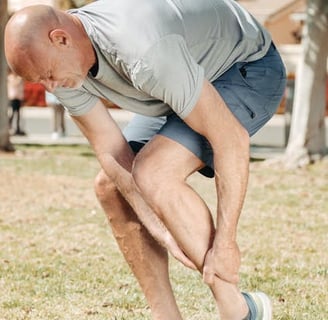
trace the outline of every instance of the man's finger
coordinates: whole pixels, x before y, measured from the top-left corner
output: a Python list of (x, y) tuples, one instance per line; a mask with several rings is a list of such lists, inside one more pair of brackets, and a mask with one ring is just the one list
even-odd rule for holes
[(214, 282), (214, 277), (215, 277), (214, 273), (210, 271), (208, 267), (204, 266), (203, 273), (203, 279), (204, 283), (206, 283), (208, 285), (212, 285)]
[(179, 261), (184, 265), (189, 268), (194, 270), (198, 270), (197, 269), (196, 265), (185, 255), (185, 253), (176, 245), (173, 246), (176, 247), (171, 249), (170, 251), (173, 257)]
[(195, 264), (190, 260), (179, 246), (174, 238), (171, 233), (167, 230), (166, 234), (165, 243), (165, 247), (171, 255), (185, 266), (194, 270), (198, 270)]

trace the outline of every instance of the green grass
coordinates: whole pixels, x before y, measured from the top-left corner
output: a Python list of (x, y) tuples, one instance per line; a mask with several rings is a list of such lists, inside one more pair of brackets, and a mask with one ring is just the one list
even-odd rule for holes
[[(99, 166), (88, 146), (70, 147), (53, 147), (19, 146), (16, 155), (0, 154), (0, 320), (43, 320), (58, 319), (63, 320), (138, 319), (150, 319), (149, 310), (136, 282), (122, 258), (104, 215), (97, 202), (93, 192), (93, 181)], [(239, 224), (239, 242), (242, 253), (241, 288), (249, 290), (263, 290), (273, 298), (274, 320), (328, 320), (328, 278), (328, 215), (328, 161), (324, 160), (306, 169), (287, 172), (277, 167), (271, 167), (261, 162), (251, 163), (251, 174), (246, 202)], [(198, 320), (216, 319), (216, 310), (210, 293), (197, 273), (187, 270), (171, 259), (170, 263), (173, 288), (185, 319)], [(189, 182), (200, 192), (213, 212), (216, 205), (213, 181), (196, 174)]]

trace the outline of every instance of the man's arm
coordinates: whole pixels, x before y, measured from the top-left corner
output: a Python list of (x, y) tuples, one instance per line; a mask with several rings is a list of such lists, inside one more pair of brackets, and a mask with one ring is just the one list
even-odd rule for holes
[(115, 184), (124, 197), (134, 210), (140, 220), (155, 239), (164, 247), (178, 260), (188, 267), (196, 269), (195, 265), (187, 258), (174, 239), (162, 222), (146, 203), (137, 189), (136, 185), (130, 172), (132, 151), (115, 122), (110, 115), (101, 101), (99, 100), (96, 104), (86, 115), (73, 117), (74, 120), (88, 140), (95, 152), (96, 156), (102, 167), (108, 176)]
[(218, 202), (217, 211), (217, 226), (216, 233), (212, 247), (207, 254), (205, 260), (203, 274), (205, 282), (212, 283), (214, 275), (224, 280), (234, 283), (238, 282), (238, 273), (240, 265), (240, 254), (236, 240), (237, 226), (246, 191), (248, 178), (249, 156), (249, 136), (247, 132), (229, 110), (220, 96), (212, 85), (205, 79), (200, 97), (192, 112), (183, 120), (193, 129), (206, 137), (213, 148), (216, 185)]

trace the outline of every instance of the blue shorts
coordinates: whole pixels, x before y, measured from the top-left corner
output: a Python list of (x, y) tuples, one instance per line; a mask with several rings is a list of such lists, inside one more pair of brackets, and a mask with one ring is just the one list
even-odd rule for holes
[[(273, 43), (264, 58), (251, 62), (239, 62), (235, 64), (227, 71), (212, 83), (234, 115), (247, 130), (251, 136), (257, 132), (275, 113), (284, 93), (286, 85), (286, 77), (284, 65), (278, 52)], [(166, 117), (149, 117), (140, 115), (136, 115), (124, 130), (123, 133), (133, 150), (136, 152), (156, 134), (161, 134), (183, 145), (203, 161), (206, 166), (199, 171), (206, 176), (210, 177), (214, 177), (213, 162), (213, 152), (211, 147), (207, 140), (201, 135), (194, 131), (188, 126), (175, 113)]]

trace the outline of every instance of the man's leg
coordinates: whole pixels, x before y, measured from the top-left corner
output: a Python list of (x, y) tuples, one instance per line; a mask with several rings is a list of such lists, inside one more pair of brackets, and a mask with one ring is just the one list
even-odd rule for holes
[(21, 109), (20, 106), (17, 110), (16, 126), (17, 130), (16, 128), (16, 132), (20, 134), (20, 133), (24, 133), (23, 132), (20, 127), (21, 121)]
[(58, 105), (59, 121), (59, 123), (61, 131), (62, 136), (66, 136), (66, 132), (65, 115), (65, 110), (62, 105)]
[(10, 107), (9, 114), (9, 130), (12, 130), (12, 125), (14, 116), (14, 112), (12, 107)]
[[(193, 153), (180, 144), (166, 137), (158, 135), (140, 151), (135, 162), (133, 173), (136, 182), (148, 204), (158, 213), (179, 244), (191, 260), (197, 265), (198, 269), (202, 272), (205, 255), (211, 246), (214, 229), (213, 221), (209, 210), (204, 202), (199, 196), (186, 182), (187, 177), (205, 165)], [(222, 320), (240, 320), (245, 318), (248, 312), (248, 308), (245, 300), (236, 285), (221, 280), (217, 277), (215, 283), (211, 288), (215, 298)]]
[(155, 320), (178, 320), (182, 319), (175, 300), (169, 280), (168, 271), (168, 258), (166, 250), (161, 247), (149, 234), (143, 226), (139, 222), (136, 215), (131, 208), (105, 174), (104, 172), (100, 172), (95, 182), (95, 188), (97, 196), (108, 218), (114, 235), (125, 258), (137, 279), (145, 295), (152, 312), (152, 318)]

